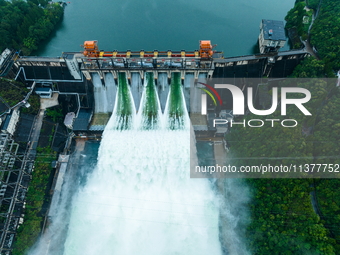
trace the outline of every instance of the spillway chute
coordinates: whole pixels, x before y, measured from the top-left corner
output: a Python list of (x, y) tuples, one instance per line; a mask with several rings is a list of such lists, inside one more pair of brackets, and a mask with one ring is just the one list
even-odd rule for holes
[(188, 124), (189, 120), (187, 110), (186, 112), (185, 98), (184, 100), (183, 89), (181, 83), (181, 74), (178, 72), (173, 72), (171, 78), (171, 84), (166, 107), (165, 112), (168, 118), (168, 128), (172, 130), (183, 129), (188, 128)]
[(155, 83), (154, 78), (154, 74), (151, 72), (146, 72), (144, 82), (144, 89), (143, 93), (140, 107), (139, 112), (141, 124), (141, 129), (147, 130), (150, 129), (155, 129), (161, 125), (161, 121), (162, 113), (161, 113), (159, 100)]
[(95, 113), (108, 113), (107, 91), (107, 90), (105, 86), (104, 86), (102, 81), (98, 73), (94, 73), (93, 72), (92, 77), (94, 88), (95, 108)]
[(110, 128), (118, 130), (123, 130), (130, 129), (133, 125), (135, 114), (135, 108), (134, 103), (130, 89), (130, 87), (127, 80), (126, 73), (123, 72), (118, 74), (118, 89), (116, 97), (114, 110), (113, 113), (113, 118), (111, 118), (108, 124)]

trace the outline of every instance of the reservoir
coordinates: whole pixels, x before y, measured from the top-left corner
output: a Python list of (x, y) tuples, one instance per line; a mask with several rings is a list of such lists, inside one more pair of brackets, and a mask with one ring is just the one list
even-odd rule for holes
[[(58, 30), (47, 44), (43, 45), (36, 54), (42, 56), (59, 56), (66, 51), (81, 51), (80, 45), (87, 40), (99, 40), (100, 50), (111, 51), (116, 49), (122, 51), (129, 50), (183, 50), (197, 50), (199, 40), (211, 40), (213, 44), (217, 44), (216, 49), (224, 52), (224, 57), (252, 54), (259, 34), (259, 26), (262, 19), (283, 20), (287, 13), (294, 5), (295, 0), (215, 0), (209, 3), (202, 0), (147, 0), (139, 1), (131, 0), (121, 1), (115, 0), (111, 1), (99, 0), (95, 1), (87, 0), (72, 0), (65, 8), (65, 13), (63, 21)], [(288, 50), (287, 46), (282, 50)]]

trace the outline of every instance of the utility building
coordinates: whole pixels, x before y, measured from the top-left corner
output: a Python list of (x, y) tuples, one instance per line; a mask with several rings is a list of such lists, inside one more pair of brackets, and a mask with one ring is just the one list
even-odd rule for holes
[(259, 42), (260, 53), (264, 54), (262, 53), (276, 52), (285, 45), (286, 39), (284, 28), (284, 22), (282, 21), (268, 20), (263, 19), (260, 25), (260, 29)]
[(52, 96), (52, 89), (50, 88), (36, 88), (35, 90), (36, 94), (40, 96), (40, 98), (45, 98), (50, 99)]
[(2, 133), (6, 133), (12, 135), (14, 135), (14, 133), (16, 129), (17, 124), (19, 120), (19, 117), (20, 113), (18, 109), (14, 109), (11, 114), (7, 115), (5, 119), (4, 123), (1, 129), (1, 130)]

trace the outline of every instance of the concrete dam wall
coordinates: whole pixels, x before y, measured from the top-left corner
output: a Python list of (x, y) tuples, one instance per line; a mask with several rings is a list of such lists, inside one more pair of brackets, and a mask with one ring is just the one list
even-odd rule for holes
[[(113, 110), (116, 98), (119, 75), (124, 74), (129, 84), (137, 113), (141, 99), (146, 73), (152, 73), (158, 93), (161, 110), (164, 112), (173, 73), (179, 73), (182, 81), (187, 109), (189, 113), (200, 113), (201, 94), (191, 88), (197, 87), (197, 81), (204, 83), (211, 78), (278, 78), (287, 77), (302, 60), (309, 55), (305, 50), (281, 52), (226, 58), (220, 56), (209, 58), (163, 57), (159, 58), (149, 57), (122, 58), (102, 57), (95, 57), (89, 58), (77, 53), (64, 53), (62, 57), (57, 58), (35, 57), (22, 57), (17, 59), (12, 68), (12, 73), (15, 74), (15, 78), (29, 85), (35, 82), (37, 88), (50, 88), (52, 92), (73, 98), (77, 117), (81, 111), (91, 112), (91, 122), (87, 129), (92, 130), (103, 130)], [(78, 130), (87, 131), (84, 127)]]

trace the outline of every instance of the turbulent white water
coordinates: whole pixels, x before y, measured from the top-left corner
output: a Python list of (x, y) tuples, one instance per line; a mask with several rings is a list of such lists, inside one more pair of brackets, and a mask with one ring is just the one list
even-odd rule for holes
[(141, 131), (129, 130), (120, 132), (107, 129), (104, 136), (112, 138), (103, 140), (100, 148), (98, 165), (85, 187), (74, 198), (68, 235), (65, 245), (64, 254), (80, 255), (107, 254), (141, 255), (160, 254), (196, 254), (220, 254), (220, 249), (218, 225), (218, 209), (214, 201), (214, 195), (207, 180), (194, 180), (189, 178), (189, 134), (188, 130), (174, 131), (164, 131), (159, 130)]
[[(243, 193), (227, 184), (225, 189), (233, 196), (226, 195), (223, 202), (213, 190), (212, 183), (207, 179), (190, 179), (190, 156), (196, 155), (196, 148), (190, 148), (190, 140), (193, 136), (187, 111), (181, 85), (179, 100), (171, 100), (171, 93), (176, 94), (175, 84), (171, 85), (164, 112), (161, 111), (156, 87), (145, 78), (144, 89), (138, 113), (132, 112), (127, 122), (122, 121), (118, 113), (125, 114), (136, 108), (126, 78), (120, 76), (120, 81), (126, 85), (118, 87), (114, 113), (105, 129), (99, 151), (97, 167), (87, 176), (86, 185), (80, 185), (68, 176), (64, 185), (59, 207), (50, 208), (53, 212), (52, 223), (49, 228), (29, 254), (34, 255), (154, 255), (222, 255), (220, 239), (223, 238), (222, 249), (231, 255), (241, 255), (248, 254), (243, 246), (237, 230), (240, 225), (237, 208), (244, 208), (235, 203)], [(170, 121), (171, 109), (182, 113), (183, 121)], [(158, 120), (150, 129), (145, 128), (151, 111)], [(145, 95), (147, 84), (151, 85), (148, 96)], [(117, 128), (117, 123), (123, 123), (124, 128)], [(74, 194), (70, 203), (68, 194)], [(174, 128), (173, 123), (178, 123), (179, 128)], [(155, 96), (157, 100), (151, 100)]]
[[(95, 113), (108, 113), (109, 111), (108, 107), (107, 96), (106, 87), (104, 87), (101, 81), (100, 77), (97, 73), (93, 73), (92, 76), (94, 88), (95, 109)], [(111, 111), (112, 113), (112, 108)]]
[(133, 98), (135, 106), (137, 106), (137, 108), (140, 104), (140, 100), (142, 93), (142, 81), (139, 73), (133, 72), (131, 74), (131, 91)]
[(161, 108), (164, 113), (165, 107), (165, 103), (166, 105), (169, 89), (168, 78), (168, 74), (166, 73), (158, 73), (158, 95), (160, 99)]
[(88, 178), (88, 182), (76, 195), (73, 200), (71, 215), (64, 253), (66, 255), (91, 255), (95, 254), (108, 255), (116, 254), (120, 255), (181, 254), (186, 255), (191, 254), (200, 255), (212, 254), (216, 255), (221, 254), (218, 225), (219, 209), (215, 196), (207, 180), (189, 179), (190, 141), (190, 130), (188, 125), (181, 130), (170, 130), (160, 127), (156, 130), (140, 130), (137, 123), (128, 130), (119, 131), (115, 129), (115, 115), (110, 120), (104, 132), (100, 148), (97, 167)]
[[(201, 92), (199, 89), (195, 88), (192, 86), (190, 90), (190, 99), (191, 97), (190, 104), (190, 111), (193, 113), (200, 113), (201, 111)], [(206, 83), (206, 77), (204, 74), (200, 74), (198, 77), (198, 82), (201, 82)]]
[(107, 73), (105, 76), (106, 95), (107, 107), (107, 111), (109, 112), (113, 112), (114, 107), (115, 103), (116, 87), (114, 79), (112, 74), (111, 73)]

